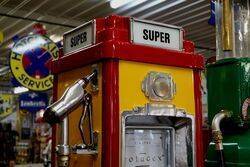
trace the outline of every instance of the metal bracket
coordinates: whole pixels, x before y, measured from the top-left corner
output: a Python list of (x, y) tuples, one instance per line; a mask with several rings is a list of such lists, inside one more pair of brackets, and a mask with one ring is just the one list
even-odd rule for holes
[(98, 133), (96, 130), (94, 133), (94, 143), (92, 147), (88, 147), (88, 146), (82, 143), (83, 144), (78, 144), (71, 147), (73, 148), (71, 148), (73, 153), (78, 154), (90, 155), (94, 155), (98, 154)]
[(69, 165), (69, 159), (70, 149), (69, 145), (57, 145), (56, 150), (58, 162), (58, 166), (63, 167), (68, 167)]
[(93, 92), (97, 92), (99, 89), (98, 82), (98, 78), (100, 71), (97, 64), (93, 64), (91, 67), (92, 68), (92, 72), (96, 71), (97, 74), (95, 78), (94, 78), (90, 81), (91, 87), (91, 91)]

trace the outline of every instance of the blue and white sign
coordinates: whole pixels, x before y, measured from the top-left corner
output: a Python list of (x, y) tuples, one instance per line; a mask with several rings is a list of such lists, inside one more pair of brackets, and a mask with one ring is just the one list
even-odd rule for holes
[(31, 112), (35, 112), (46, 108), (48, 104), (48, 98), (46, 93), (41, 93), (32, 92), (28, 93), (25, 93), (20, 95), (19, 98), (19, 106), (20, 110), (26, 110)]

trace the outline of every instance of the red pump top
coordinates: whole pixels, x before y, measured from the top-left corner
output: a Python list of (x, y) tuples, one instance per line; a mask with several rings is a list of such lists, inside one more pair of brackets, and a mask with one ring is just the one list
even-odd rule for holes
[(160, 64), (161, 65), (174, 66), (186, 68), (198, 69), (200, 70), (204, 68), (204, 61), (203, 56), (194, 53), (194, 43), (190, 41), (183, 40), (183, 47), (182, 51), (178, 51), (174, 50), (166, 49), (143, 45), (136, 44), (131, 42), (130, 35), (130, 18), (112, 15), (107, 17), (95, 19), (95, 30), (94, 34), (96, 35), (95, 42), (94, 44), (79, 50), (65, 54), (61, 54), (60, 59), (52, 61), (52, 72), (56, 74), (77, 68), (81, 67), (88, 64), (97, 62), (102, 61), (106, 59), (115, 59), (148, 63)]

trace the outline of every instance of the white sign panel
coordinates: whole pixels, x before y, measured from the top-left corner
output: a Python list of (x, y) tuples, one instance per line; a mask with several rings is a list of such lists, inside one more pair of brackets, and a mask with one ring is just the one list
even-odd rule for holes
[(157, 47), (168, 49), (178, 50), (181, 51), (183, 46), (182, 47), (183, 43), (182, 28), (169, 25), (152, 22), (139, 20), (135, 19), (131, 19), (131, 41), (137, 44), (139, 44)]
[(125, 151), (125, 167), (166, 167), (171, 166), (173, 165), (173, 161), (171, 161), (171, 157), (173, 153), (171, 150), (171, 145), (173, 141), (171, 141), (171, 135), (169, 130), (158, 130), (128, 129), (127, 131), (126, 129), (125, 146), (126, 144)]
[(65, 54), (76, 51), (91, 45), (95, 43), (95, 22), (91, 21), (91, 22), (86, 23), (64, 34), (64, 54)]

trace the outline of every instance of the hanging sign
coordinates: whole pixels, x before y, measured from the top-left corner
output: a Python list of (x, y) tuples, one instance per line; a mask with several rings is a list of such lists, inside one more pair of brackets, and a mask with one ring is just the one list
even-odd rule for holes
[(13, 96), (10, 94), (0, 94), (0, 118), (4, 117), (12, 113), (13, 111), (13, 107), (12, 109), (13, 103)]
[(35, 35), (29, 35), (19, 39), (14, 45), (11, 51), (10, 64), (11, 70), (16, 80), (22, 85), (27, 88), (31, 90), (38, 91), (43, 91), (52, 88), (53, 84), (53, 75), (51, 75), (49, 70), (46, 66), (46, 63), (52, 58), (53, 60), (58, 59), (59, 55), (59, 50), (57, 46), (53, 41), (46, 37), (41, 35), (33, 34)]
[(29, 93), (25, 93), (20, 95), (19, 98), (19, 106), (20, 110), (26, 110), (31, 112), (35, 112), (46, 108), (48, 103), (48, 98), (46, 93), (41, 93), (31, 92)]
[(64, 43), (64, 54), (65, 54), (79, 50), (89, 46), (95, 43), (95, 21), (90, 21), (70, 31), (65, 33), (63, 37)]
[(160, 47), (160, 48), (176, 50), (181, 51), (183, 47), (183, 37), (182, 32), (183, 34), (182, 28), (180, 27), (164, 24), (153, 22), (141, 20), (139, 20), (132, 18), (130, 23), (131, 35), (131, 42), (138, 44), (156, 47)]

